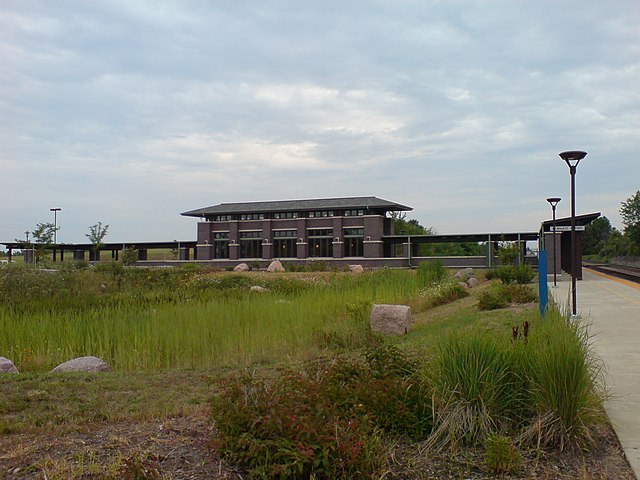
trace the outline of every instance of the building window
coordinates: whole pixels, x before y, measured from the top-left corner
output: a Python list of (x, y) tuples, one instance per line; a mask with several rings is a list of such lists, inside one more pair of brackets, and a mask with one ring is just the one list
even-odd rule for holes
[(214, 235), (214, 239), (217, 240), (228, 239), (228, 236), (229, 232), (215, 232)]
[(335, 216), (333, 211), (311, 211), (309, 212), (308, 213), (308, 217), (311, 218), (331, 217)]
[(262, 213), (255, 213), (251, 214), (242, 214), (240, 215), (240, 219), (241, 221), (252, 220), (263, 220), (264, 218), (264, 214)]
[(219, 259), (229, 259), (229, 242), (226, 240), (214, 240), (214, 258)]
[(233, 215), (217, 215), (214, 217), (214, 221), (230, 221), (233, 219), (232, 216)]
[(283, 258), (293, 258), (297, 256), (296, 238), (297, 230), (273, 230), (274, 246), (274, 257)]
[(296, 230), (274, 230), (273, 233), (273, 237), (276, 238), (296, 238)]
[(333, 257), (333, 229), (316, 229), (314, 230), (309, 230), (308, 233), (309, 257)]
[(364, 233), (364, 228), (344, 228), (344, 257), (360, 257), (364, 255), (363, 245)]
[(262, 231), (244, 231), (240, 233), (240, 258), (262, 258)]
[(274, 213), (273, 216), (274, 219), (297, 219), (299, 215), (298, 212), (281, 212), (279, 213)]
[(344, 215), (345, 216), (363, 216), (364, 214), (364, 210), (360, 209), (356, 210), (345, 210)]
[(295, 258), (297, 255), (296, 239), (275, 239), (274, 242), (274, 256), (280, 258)]

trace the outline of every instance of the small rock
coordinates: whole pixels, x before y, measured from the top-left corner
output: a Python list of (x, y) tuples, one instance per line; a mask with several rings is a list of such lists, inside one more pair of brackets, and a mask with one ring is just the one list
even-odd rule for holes
[(478, 281), (476, 277), (474, 276), (472, 276), (467, 280), (466, 285), (470, 288), (472, 288), (478, 285)]
[(245, 263), (240, 263), (232, 270), (235, 272), (246, 272), (250, 270), (249, 266)]
[(364, 273), (364, 268), (360, 265), (349, 265), (349, 269), (351, 273), (357, 274), (361, 274)]
[(279, 260), (276, 260), (271, 262), (267, 269), (267, 272), (284, 272), (285, 270), (282, 264)]
[(251, 292), (256, 292), (263, 293), (268, 291), (268, 289), (261, 286), (259, 286), (255, 285), (257, 286), (252, 286), (250, 289)]
[(380, 333), (387, 335), (403, 335), (407, 333), (410, 327), (411, 321), (411, 310), (409, 306), (403, 305), (397, 305), (377, 304), (373, 306), (370, 320), (371, 330)]
[(469, 288), (469, 285), (467, 283), (463, 282), (459, 282), (459, 285), (464, 288)]
[(68, 361), (59, 365), (51, 371), (57, 373), (72, 372), (111, 372), (111, 366), (103, 360), (94, 356), (86, 356), (84, 357), (79, 357)]
[(0, 356), (0, 373), (19, 373), (14, 363), (9, 359)]

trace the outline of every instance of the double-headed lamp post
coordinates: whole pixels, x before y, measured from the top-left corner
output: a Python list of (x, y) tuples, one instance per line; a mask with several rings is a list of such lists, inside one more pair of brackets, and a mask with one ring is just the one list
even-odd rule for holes
[(577, 258), (575, 205), (575, 176), (577, 167), (579, 163), (587, 154), (587, 152), (581, 151), (566, 151), (559, 154), (569, 167), (571, 179), (571, 265), (572, 287), (572, 318), (579, 318), (577, 311), (577, 287), (576, 283), (577, 279)]
[(552, 222), (553, 244), (553, 270), (554, 288), (557, 288), (556, 271), (557, 271), (556, 238), (556, 208), (557, 204), (561, 201), (561, 198), (556, 197), (553, 197), (545, 199), (547, 200), (551, 206), (552, 210)]
[(57, 208), (50, 208), (50, 211), (54, 212), (54, 239), (53, 258), (54, 263), (56, 260), (56, 256), (57, 236), (57, 212), (62, 210), (60, 209), (62, 208), (55, 207)]

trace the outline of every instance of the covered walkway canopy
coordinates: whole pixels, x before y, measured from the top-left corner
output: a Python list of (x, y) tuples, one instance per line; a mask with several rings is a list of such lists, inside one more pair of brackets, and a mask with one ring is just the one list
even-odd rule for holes
[(167, 241), (165, 242), (135, 242), (107, 243), (101, 244), (96, 251), (94, 244), (88, 243), (68, 244), (46, 245), (46, 246), (33, 243), (21, 242), (9, 242), (1, 243), (8, 251), (8, 259), (11, 261), (13, 250), (21, 250), (28, 251), (40, 247), (46, 248), (53, 251), (54, 261), (56, 261), (57, 252), (60, 252), (60, 260), (63, 261), (65, 252), (72, 252), (73, 256), (75, 260), (85, 260), (85, 252), (89, 252), (89, 261), (96, 261), (100, 259), (100, 252), (105, 251), (110, 251), (113, 259), (119, 260), (119, 252), (132, 248), (137, 250), (139, 260), (147, 260), (148, 250), (159, 249), (174, 249), (178, 251), (180, 260), (184, 260), (195, 259), (195, 253), (196, 241)]

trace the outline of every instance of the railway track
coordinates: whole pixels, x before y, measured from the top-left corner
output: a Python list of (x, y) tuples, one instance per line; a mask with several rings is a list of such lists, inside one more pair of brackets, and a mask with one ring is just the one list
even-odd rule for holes
[(640, 268), (634, 267), (601, 263), (596, 263), (584, 262), (582, 267), (592, 270), (628, 280), (636, 283), (640, 283)]

